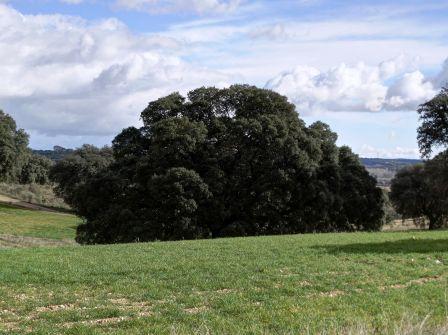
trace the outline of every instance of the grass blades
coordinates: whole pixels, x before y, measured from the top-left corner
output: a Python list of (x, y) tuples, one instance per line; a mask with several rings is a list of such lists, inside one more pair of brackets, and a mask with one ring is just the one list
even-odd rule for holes
[[(0, 204), (0, 234), (31, 237), (37, 238), (56, 239), (58, 240), (69, 239), (73, 240), (76, 233), (76, 227), (80, 224), (81, 220), (75, 216), (70, 214), (44, 211), (39, 211), (17, 208), (13, 206), (2, 204)], [(2, 244), (0, 240), (0, 247)]]
[(442, 334), (448, 322), (447, 278), (448, 274), (448, 231), (435, 232), (326, 234), (244, 238), (82, 247), (0, 249), (0, 334), (9, 334), (288, 334)]

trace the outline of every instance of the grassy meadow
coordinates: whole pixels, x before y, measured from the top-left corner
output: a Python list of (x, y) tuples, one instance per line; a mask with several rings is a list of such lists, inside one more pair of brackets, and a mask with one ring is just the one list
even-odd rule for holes
[(79, 247), (0, 249), (0, 334), (282, 334), (446, 334), (448, 321), (448, 231), (433, 232), (415, 232), (328, 234), (264, 237)]
[(60, 240), (67, 239), (73, 240), (76, 233), (76, 228), (80, 221), (76, 216), (64, 213), (45, 211), (39, 211), (26, 209), (4, 204), (0, 204), (0, 234), (30, 237), (52, 239)]

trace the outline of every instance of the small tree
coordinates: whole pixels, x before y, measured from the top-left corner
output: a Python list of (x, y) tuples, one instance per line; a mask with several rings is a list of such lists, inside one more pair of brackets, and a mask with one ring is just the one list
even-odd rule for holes
[(405, 218), (411, 218), (415, 219), (424, 216), (429, 220), (429, 228), (430, 230), (442, 227), (444, 225), (448, 209), (446, 205), (446, 197), (435, 191), (435, 181), (432, 177), (440, 173), (439, 166), (433, 164), (429, 167), (422, 164), (405, 168), (399, 171), (392, 181), (391, 188), (390, 198), (398, 213)]
[(28, 153), (28, 136), (23, 129), (17, 129), (16, 123), (12, 117), (0, 110), (0, 181), (10, 181), (17, 182), (19, 178), (23, 164), (26, 160)]
[(43, 185), (49, 183), (49, 172), (52, 165), (52, 161), (46, 157), (38, 155), (30, 154), (26, 162), (21, 171), (20, 178), (20, 183), (25, 184), (29, 184), (34, 183)]
[[(424, 164), (401, 170), (392, 181), (391, 199), (398, 213), (405, 218), (416, 218), (424, 216), (430, 220), (429, 228), (434, 229), (443, 226), (446, 222), (448, 211), (448, 150), (441, 153), (432, 159), (426, 161)], [(440, 93), (430, 100), (421, 105), (418, 110), (422, 122), (418, 130), (418, 143), (422, 157), (429, 158), (431, 154), (436, 147), (448, 147), (448, 88), (443, 88)]]

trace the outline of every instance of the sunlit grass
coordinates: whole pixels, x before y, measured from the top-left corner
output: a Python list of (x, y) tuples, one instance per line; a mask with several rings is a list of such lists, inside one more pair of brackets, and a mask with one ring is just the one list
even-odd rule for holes
[(7, 205), (0, 204), (0, 234), (5, 234), (23, 236), (56, 239), (74, 239), (76, 232), (76, 228), (80, 223), (80, 219), (73, 215), (62, 213), (29, 210), (17, 208)]
[(4, 334), (21, 334), (27, 332), (38, 334), (263, 334), (340, 334), (359, 329), (364, 334), (394, 334), (403, 324), (403, 320), (415, 320), (417, 329), (422, 324), (426, 333), (436, 332), (448, 323), (447, 279), (448, 273), (448, 231), (436, 232), (326, 234), (228, 239), (123, 245), (0, 250), (0, 327)]

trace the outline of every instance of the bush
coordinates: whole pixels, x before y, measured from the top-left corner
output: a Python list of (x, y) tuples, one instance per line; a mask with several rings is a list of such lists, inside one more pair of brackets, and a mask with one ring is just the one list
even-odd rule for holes
[(423, 164), (418, 165), (400, 170), (392, 181), (391, 192), (391, 199), (397, 211), (405, 218), (420, 219), (423, 217), (429, 219), (429, 229), (436, 229), (448, 225), (448, 178), (447, 174), (448, 168), (448, 150), (439, 154), (431, 160), (427, 161)]

